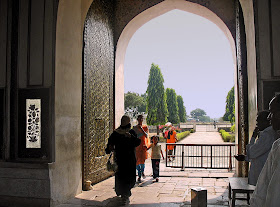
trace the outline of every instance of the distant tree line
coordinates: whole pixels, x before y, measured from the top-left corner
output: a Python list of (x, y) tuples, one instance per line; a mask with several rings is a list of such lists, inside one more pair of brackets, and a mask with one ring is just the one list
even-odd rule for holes
[(205, 122), (210, 122), (211, 120), (212, 119), (208, 116), (207, 116), (206, 112), (203, 109), (197, 108), (196, 109), (191, 111), (190, 114), (192, 117), (194, 119), (198, 121)]
[[(186, 117), (187, 117), (183, 99), (182, 96), (176, 94), (175, 90), (171, 88), (164, 89), (164, 79), (159, 66), (152, 63), (149, 74), (148, 85), (146, 93), (142, 94), (131, 92), (125, 93), (125, 107), (126, 113), (132, 116), (136, 116), (138, 114), (143, 113), (147, 114), (147, 124), (152, 125), (159, 125), (164, 124), (168, 121), (174, 124), (181, 122), (186, 122)], [(235, 120), (235, 109), (234, 86), (228, 93), (226, 99), (226, 107), (224, 116), (221, 118), (225, 121), (230, 121), (232, 124)], [(190, 115), (194, 120), (204, 122), (208, 122), (213, 121), (206, 113), (203, 109), (197, 108), (191, 111)]]
[[(232, 87), (228, 93), (226, 99), (226, 104), (225, 113), (223, 117), (222, 116), (220, 121), (229, 121), (232, 123), (236, 122), (235, 121), (235, 100), (234, 91), (234, 87)], [(198, 108), (190, 112), (191, 117), (196, 120), (198, 120), (202, 122), (209, 122), (214, 120), (209, 117), (210, 116), (206, 116), (206, 112), (203, 110)]]
[(142, 94), (138, 95), (140, 94), (133, 92), (128, 91), (130, 92), (125, 93), (125, 109), (130, 108), (130, 109), (135, 108), (137, 108), (137, 111), (141, 113), (142, 112), (146, 113), (146, 94)]
[[(229, 121), (232, 123), (236, 122), (235, 121), (235, 100), (234, 91), (234, 87), (232, 87), (228, 93), (226, 99), (226, 104), (225, 113), (223, 117), (221, 117), (221, 121)], [(214, 120), (209, 117), (210, 116), (206, 116), (206, 112), (202, 109), (198, 108), (190, 112), (191, 117), (196, 120), (198, 120), (202, 122), (209, 122)]]

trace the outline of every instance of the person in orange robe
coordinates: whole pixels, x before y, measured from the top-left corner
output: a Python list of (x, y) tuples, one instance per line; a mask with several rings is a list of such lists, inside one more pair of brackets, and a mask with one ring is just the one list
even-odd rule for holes
[[(167, 135), (166, 143), (175, 143), (179, 140), (177, 140), (176, 131), (175, 132), (174, 127), (170, 127), (172, 128), (168, 131), (168, 137)], [(177, 146), (174, 145), (168, 145), (167, 147), (168, 153), (168, 157), (170, 162), (171, 160), (170, 158), (173, 152), (173, 150), (175, 151), (175, 147)], [(174, 154), (173, 158), (175, 158), (175, 153)]]
[(136, 168), (138, 172), (138, 181), (141, 182), (141, 178), (142, 176), (144, 180), (146, 176), (144, 172), (145, 166), (145, 161), (148, 157), (147, 147), (148, 149), (150, 146), (150, 142), (148, 136), (148, 127), (147, 125), (143, 125), (143, 115), (138, 115), (137, 119), (138, 123), (137, 125), (133, 127), (133, 129), (136, 133), (138, 138), (142, 140), (141, 141), (140, 146), (136, 147), (136, 160), (137, 158), (136, 164)]

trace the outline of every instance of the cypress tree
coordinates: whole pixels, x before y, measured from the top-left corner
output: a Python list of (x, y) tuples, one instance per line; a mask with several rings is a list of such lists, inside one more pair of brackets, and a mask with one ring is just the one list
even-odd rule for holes
[(147, 117), (147, 124), (150, 125), (154, 125), (165, 124), (167, 121), (167, 117), (168, 113), (166, 101), (166, 96), (163, 83), (164, 83), (164, 81), (163, 76), (159, 67), (159, 66), (152, 63), (151, 68), (149, 74), (148, 85), (146, 93), (147, 95), (147, 110), (146, 110), (148, 114)]
[(186, 110), (184, 104), (184, 102), (182, 96), (178, 95), (177, 98), (178, 108), (179, 112), (178, 110), (180, 122), (184, 122), (182, 123), (186, 122)]
[(234, 87), (232, 87), (230, 91), (228, 93), (226, 99), (226, 106), (225, 113), (223, 117), (223, 120), (226, 121), (234, 122), (235, 120), (235, 102)]
[(174, 124), (180, 123), (179, 122), (179, 116), (178, 109), (177, 96), (175, 90), (170, 88), (167, 88), (166, 91), (167, 102), (167, 106), (169, 114), (168, 117), (168, 121)]

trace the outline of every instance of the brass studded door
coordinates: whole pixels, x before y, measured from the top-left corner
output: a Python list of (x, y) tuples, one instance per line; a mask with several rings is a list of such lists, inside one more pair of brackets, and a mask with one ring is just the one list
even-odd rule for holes
[[(238, 85), (237, 83), (238, 89), (238, 154), (246, 154), (246, 146), (248, 143), (248, 86), (247, 63), (246, 37), (244, 19), (242, 10), (239, 1), (236, 1), (236, 37), (237, 59), (237, 73)], [(248, 162), (238, 162), (238, 176), (244, 176), (242, 177), (248, 176)]]
[(106, 169), (107, 156), (105, 153), (105, 146), (109, 136), (113, 128), (113, 83), (114, 61), (113, 35), (112, 18), (112, 6), (110, 3), (100, 0), (95, 0), (92, 4), (88, 12), (85, 23), (84, 32), (84, 44), (83, 59), (84, 63), (83, 74), (83, 100), (82, 119), (83, 155), (84, 153), (83, 168), (83, 183), (88, 180), (94, 183), (101, 181), (110, 175)]

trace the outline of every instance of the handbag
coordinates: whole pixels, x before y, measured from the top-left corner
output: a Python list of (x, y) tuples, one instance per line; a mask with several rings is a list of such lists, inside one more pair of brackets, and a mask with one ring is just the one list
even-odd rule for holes
[(115, 161), (113, 154), (113, 152), (111, 152), (107, 162), (107, 170), (110, 172), (117, 172), (118, 168), (118, 166), (116, 162)]

